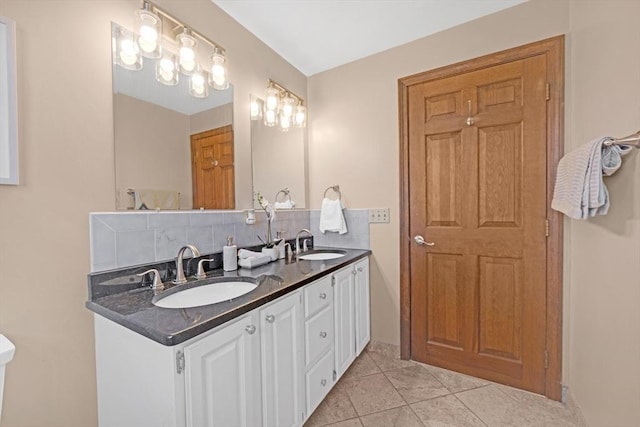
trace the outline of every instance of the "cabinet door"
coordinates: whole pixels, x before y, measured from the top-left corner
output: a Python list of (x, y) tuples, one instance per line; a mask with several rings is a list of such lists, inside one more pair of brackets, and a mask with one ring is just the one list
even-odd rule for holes
[(257, 331), (257, 314), (250, 314), (185, 348), (185, 378), (186, 418), (188, 427), (251, 427), (260, 425), (261, 403), (260, 396), (259, 335)]
[(301, 293), (295, 292), (260, 310), (262, 370), (262, 400), (263, 404), (262, 427), (272, 427), (299, 426), (302, 422), (302, 364), (303, 332)]
[(351, 265), (334, 274), (334, 294), (335, 360), (337, 378), (341, 376), (355, 359), (355, 325), (354, 310), (355, 306), (354, 299), (354, 275), (355, 271)]
[(356, 272), (355, 279), (355, 314), (356, 354), (359, 355), (370, 340), (370, 295), (369, 272), (369, 262), (368, 258), (356, 263), (354, 268)]

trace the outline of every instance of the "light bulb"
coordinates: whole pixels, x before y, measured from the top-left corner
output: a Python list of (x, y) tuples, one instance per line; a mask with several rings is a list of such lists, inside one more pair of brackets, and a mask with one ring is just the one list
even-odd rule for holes
[(200, 68), (198, 67), (194, 72), (190, 80), (190, 94), (195, 97), (200, 98), (204, 98), (208, 96), (208, 88), (206, 84), (206, 80), (204, 74)]
[(261, 118), (262, 116), (261, 100), (256, 97), (251, 96), (250, 109), (250, 116), (251, 120), (257, 120)]
[(264, 113), (264, 125), (268, 127), (272, 127), (276, 125), (277, 121), (277, 115), (275, 111), (276, 110), (271, 110), (267, 109)]
[(271, 110), (275, 111), (277, 109), (279, 97), (279, 92), (276, 88), (272, 87), (270, 87), (266, 89), (265, 100), (265, 107), (267, 110)]
[(226, 58), (220, 48), (216, 47), (211, 57), (212, 64), (211, 68), (209, 84), (216, 90), (226, 90), (229, 86), (227, 75), (227, 62)]
[(158, 16), (151, 11), (151, 6), (148, 2), (144, 2), (142, 9), (135, 11), (137, 33), (139, 34), (138, 43), (142, 51), (142, 55), (149, 58), (159, 58), (161, 54), (159, 43), (159, 35), (161, 32), (161, 21)]
[(121, 41), (119, 56), (123, 63), (130, 66), (136, 63), (138, 59), (138, 51), (133, 40), (126, 39)]
[(281, 130), (285, 131), (285, 132), (289, 130), (291, 125), (291, 119), (290, 117), (285, 115), (282, 113), (280, 116), (280, 122)]
[(177, 68), (174, 55), (167, 52), (165, 52), (160, 60), (156, 64), (156, 77), (157, 81), (163, 84), (171, 86), (178, 84), (178, 77)]
[(190, 75), (193, 73), (196, 68), (196, 52), (197, 42), (195, 38), (189, 34), (190, 32), (186, 27), (183, 32), (177, 36), (177, 40), (180, 46), (179, 51), (179, 58), (180, 70), (183, 74)]
[(294, 125), (297, 127), (304, 127), (306, 123), (306, 109), (303, 105), (299, 105), (296, 107), (296, 111), (294, 117)]

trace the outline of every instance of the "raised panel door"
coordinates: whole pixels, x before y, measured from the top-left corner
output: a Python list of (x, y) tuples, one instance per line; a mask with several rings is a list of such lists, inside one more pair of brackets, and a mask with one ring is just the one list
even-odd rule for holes
[(185, 390), (187, 427), (252, 427), (261, 424), (260, 374), (259, 355), (260, 347), (256, 313), (246, 316), (202, 339), (184, 348), (185, 364)]
[(335, 367), (338, 379), (342, 375), (354, 360), (356, 355), (355, 348), (355, 317), (354, 313), (355, 305), (355, 299), (354, 274), (353, 266), (349, 266), (340, 270), (333, 275), (334, 281), (334, 305)]
[(300, 426), (302, 420), (302, 355), (303, 341), (301, 293), (295, 292), (260, 310), (260, 314), (262, 390), (262, 427), (272, 427)]
[(367, 258), (356, 263), (354, 267), (356, 273), (355, 278), (355, 328), (356, 350), (357, 355), (361, 353), (370, 340), (370, 300), (369, 277), (369, 259)]

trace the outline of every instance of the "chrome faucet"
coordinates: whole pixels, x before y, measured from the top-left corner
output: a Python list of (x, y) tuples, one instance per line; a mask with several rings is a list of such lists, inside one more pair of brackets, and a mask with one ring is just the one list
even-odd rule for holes
[(188, 244), (179, 249), (178, 254), (176, 260), (176, 279), (171, 282), (174, 284), (183, 284), (187, 282), (187, 280), (185, 277), (183, 265), (183, 259), (185, 250), (188, 249), (190, 250), (194, 258), (200, 256), (198, 249), (193, 245)]
[[(295, 251), (296, 255), (300, 253), (301, 252), (299, 239), (302, 233), (306, 233), (311, 237), (313, 236), (310, 230), (306, 229), (302, 229), (297, 233), (296, 238), (296, 247)], [(306, 241), (302, 243), (305, 247), (303, 251), (307, 250), (305, 245)]]

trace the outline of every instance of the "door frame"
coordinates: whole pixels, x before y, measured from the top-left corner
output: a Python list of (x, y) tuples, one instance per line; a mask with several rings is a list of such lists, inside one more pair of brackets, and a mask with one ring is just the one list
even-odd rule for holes
[(547, 172), (546, 196), (547, 200), (547, 219), (549, 223), (546, 257), (547, 268), (546, 317), (546, 350), (547, 367), (545, 377), (545, 394), (548, 398), (559, 401), (562, 396), (561, 376), (562, 372), (562, 320), (563, 256), (563, 219), (561, 214), (550, 208), (556, 173), (556, 166), (564, 152), (564, 34), (532, 43), (398, 79), (399, 107), (400, 196), (400, 298), (401, 330), (401, 359), (410, 359), (412, 354), (411, 341), (410, 239), (409, 232), (410, 218), (409, 191), (410, 187), (409, 172), (408, 91), (410, 86), (482, 69), (539, 55), (547, 55), (547, 72), (549, 88), (547, 106)]

